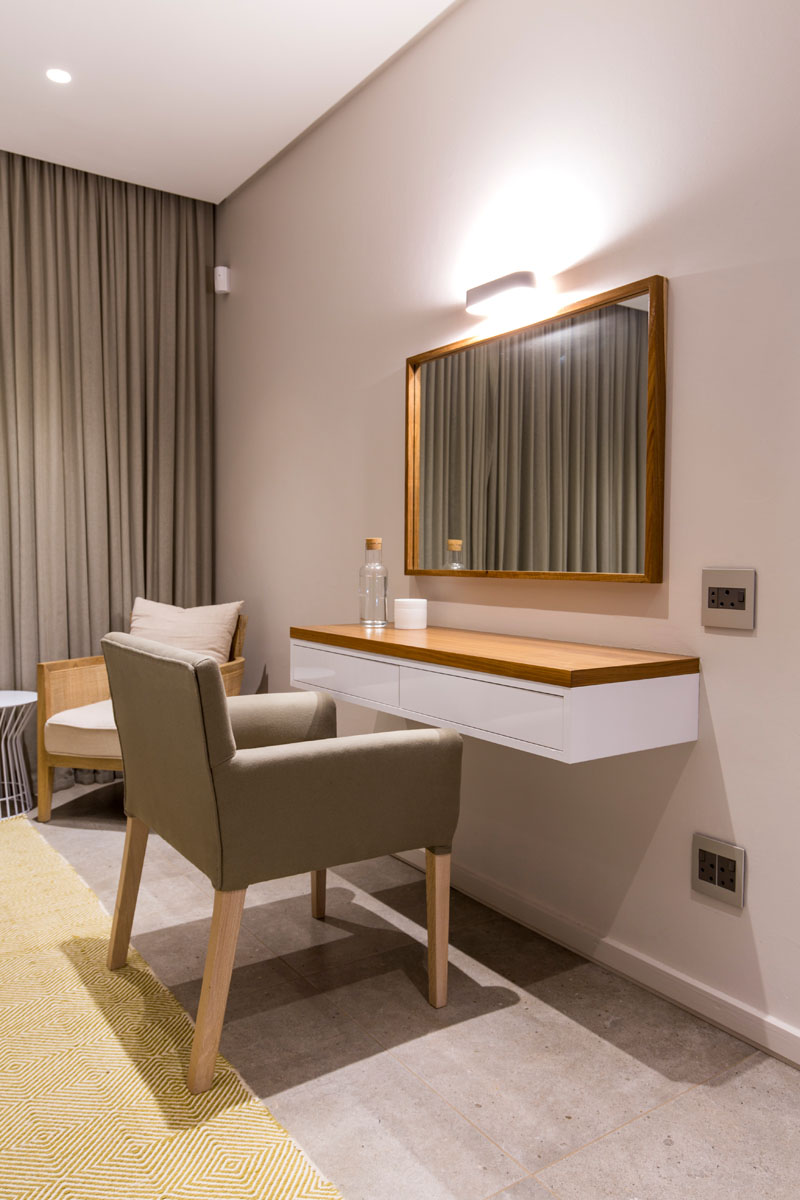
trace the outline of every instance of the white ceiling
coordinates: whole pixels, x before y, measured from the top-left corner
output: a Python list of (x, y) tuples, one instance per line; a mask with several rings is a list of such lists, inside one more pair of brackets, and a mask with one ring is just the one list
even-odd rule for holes
[[(4, 0), (0, 44), (0, 148), (123, 180), (216, 202), (227, 196), (452, 5), (450, 0), (69, 0)], [(43, 72), (52, 66), (69, 70), (74, 82), (64, 86), (49, 83)]]

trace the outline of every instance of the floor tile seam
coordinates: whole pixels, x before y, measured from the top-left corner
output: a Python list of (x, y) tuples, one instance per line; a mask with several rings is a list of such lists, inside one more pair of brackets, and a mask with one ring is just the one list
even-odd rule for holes
[[(532, 1176), (524, 1166), (465, 1114), (462, 1112), (424, 1078), (411, 1068), (388, 1047), (383, 1045), (379, 1038), (362, 1024), (355, 1016), (345, 1013), (348, 1020), (355, 1026), (384, 1053), (403, 1070), (446, 1105), (453, 1112), (474, 1129), (485, 1140), (495, 1147), (503, 1157), (516, 1165), (524, 1174), (518, 1179), (504, 1185), (504, 1190)], [(311, 982), (287, 962), (288, 967), (304, 981)], [(319, 995), (326, 994), (311, 983)]]
[[(392, 949), (372, 951), (362, 956), (355, 958), (349, 959), (339, 968), (334, 968), (334, 970), (339, 970), (345, 968), (350, 968), (354, 966), (385, 955), (407, 950), (414, 947), (398, 946)], [(326, 968), (315, 971), (307, 975), (297, 968), (293, 968), (305, 979), (310, 983), (315, 975), (321, 975), (325, 973)], [(321, 991), (329, 989), (318, 988)]]
[[(453, 919), (451, 911), (449, 926), (451, 930), (463, 928), (471, 924), (477, 925), (501, 918), (507, 920), (504, 915), (490, 908), (451, 885), (451, 892), (455, 891), (466, 897), (474, 904), (484, 909), (484, 914), (476, 917), (476, 914)], [(382, 905), (391, 909), (401, 917), (418, 925), (421, 930), (426, 930), (426, 921), (418, 922), (407, 916), (391, 905), (380, 899), (378, 895), (363, 888), (337, 873), (335, 868), (328, 869), (344, 887), (353, 888), (373, 898)], [(412, 867), (419, 877), (419, 879), (408, 882), (412, 883), (425, 882), (425, 867)]]
[(575, 1147), (567, 1153), (540, 1168), (533, 1176), (538, 1183), (544, 1183), (541, 1175), (563, 1162), (608, 1138), (663, 1108), (667, 1107), (675, 1101), (701, 1087), (703, 1083), (697, 1083), (686, 1088), (661, 1103), (646, 1110), (612, 1128), (607, 1130), (583, 1144)]
[(504, 1187), (497, 1191), (493, 1192), (488, 1196), (484, 1197), (483, 1200), (502, 1200), (502, 1198), (509, 1190), (515, 1188), (527, 1179), (533, 1180), (538, 1186), (542, 1188), (557, 1200), (561, 1200), (561, 1197), (549, 1185), (545, 1184), (539, 1179), (529, 1172), (524, 1178)]
[[(309, 982), (309, 978), (288, 962), (286, 956), (277, 951), (263, 936), (252, 927), (255, 923), (255, 920), (251, 923), (247, 916), (256, 908), (261, 907), (261, 905), (248, 906), (246, 902), (243, 909), (241, 925), (248, 933), (252, 937), (269, 951), (271, 957), (282, 962), (289, 967), (302, 978)], [(310, 906), (311, 900), (310, 889), (307, 897)]]
[[(504, 1150), (490, 1137), (445, 1097), (424, 1078), (411, 1068), (395, 1053), (391, 1047), (387, 1046), (355, 1016), (342, 1009), (343, 1015), (379, 1048), (380, 1052), (386, 1054), (405, 1071), (440, 1099), (478, 1132), (502, 1152), (507, 1157), (518, 1165), (525, 1174), (529, 1174), (526, 1168)], [(308, 977), (303, 975), (292, 964), (282, 960), (289, 969), (305, 982), (310, 984), (321, 997), (327, 994), (316, 986)]]
[[(347, 1019), (375, 1044), (381, 1052), (386, 1054), (406, 1072), (420, 1083), (477, 1132), (483, 1138), (491, 1144), (506, 1158), (520, 1168), (525, 1173), (513, 1183), (521, 1182), (525, 1178), (530, 1176), (530, 1172), (515, 1158), (440, 1092), (426, 1079), (413, 1069), (388, 1046), (384, 1043), (356, 1017), (343, 1008), (342, 1010)], [(311, 985), (319, 995), (326, 995), (312, 981), (287, 962), (286, 965), (303, 980)], [(506, 1183), (505, 1188), (513, 1185)]]
[(672, 1096), (644, 1111), (615, 1127), (599, 1135), (543, 1167), (532, 1175), (538, 1183), (545, 1183), (539, 1176), (553, 1167), (635, 1123), (652, 1114), (668, 1107), (686, 1096), (703, 1087), (712, 1080), (721, 1077), (729, 1071), (739, 1067), (750, 1058), (755, 1056), (760, 1052), (755, 1050), (736, 1063), (729, 1065), (725, 1068), (681, 1090)]
[(755, 1047), (749, 1047), (749, 1052), (745, 1054), (738, 1061), (729, 1064), (721, 1070), (712, 1072), (709, 1076), (698, 1082), (696, 1086), (701, 1087), (708, 1084), (730, 1072), (739, 1068), (750, 1059), (766, 1053)]
[(530, 1178), (534, 1178), (537, 1184), (542, 1187), (554, 1197), (554, 1200), (561, 1200), (561, 1195), (558, 1193), (550, 1186), (534, 1176)]
[[(557, 1199), (558, 1195), (540, 1176), (559, 1163), (649, 1115), (679, 1100), (692, 1092), (742, 1065), (759, 1054), (758, 1049), (752, 1048), (738, 1061), (681, 1090), (661, 1103), (637, 1115), (613, 1129), (609, 1130), (544, 1167), (540, 1168), (538, 1173), (529, 1171), (472, 1120), (445, 1097), (422, 1076), (413, 1070), (388, 1047), (343, 1008), (343, 1012), (351, 1023), (357, 1027), (384, 1052), (388, 1054), (413, 1077), (420, 1082), (499, 1150), (502, 1155), (520, 1167), (525, 1175), (490, 1195), (494, 1197), (500, 1196), (510, 1188), (516, 1187), (527, 1178), (534, 1179), (536, 1183)], [(327, 993), (317, 985), (310, 976), (295, 967), (282, 955), (276, 954), (271, 945), (251, 929), (248, 933), (274, 957), (282, 961), (293, 973), (312, 987), (315, 993), (322, 995)], [(357, 963), (386, 954), (386, 950), (372, 952), (351, 961)], [(194, 880), (185, 880), (201, 895), (201, 889)], [(343, 881), (348, 888), (359, 888), (348, 881)]]
[[(394, 947), (372, 951), (347, 960), (342, 966), (348, 968), (382, 956), (396, 954), (416, 948), (426, 951), (426, 942), (410, 939), (408, 944), (400, 944)], [(494, 977), (485, 984), (479, 982), (479, 986), (493, 987), (502, 986), (516, 994), (518, 1002), (530, 1001), (536, 1003), (539, 999), (523, 987), (514, 983), (505, 976), (489, 968), (483, 968)], [(484, 965), (477, 959), (455, 947), (450, 943), (448, 948), (451, 953), (454, 949), (479, 968)], [(298, 969), (294, 968), (304, 979), (310, 982), (314, 976), (324, 974), (327, 968), (322, 968), (307, 975)], [(474, 982), (478, 983), (477, 979), (451, 960), (449, 965), (460, 971)], [(332, 970), (342, 969), (336, 967)]]
[(427, 1079), (412, 1068), (390, 1048), (382, 1047), (385, 1052), (406, 1071), (426, 1088), (469, 1125), (482, 1137), (492, 1145), (506, 1158), (521, 1170), (524, 1174), (518, 1179), (505, 1185), (505, 1189), (521, 1182), (526, 1178), (531, 1177), (531, 1172), (516, 1158), (476, 1123), (473, 1119), (463, 1112), (431, 1083)]
[[(343, 1016), (371, 1040), (382, 1053), (388, 1050), (376, 1036), (342, 1006), (338, 1006)], [(280, 962), (303, 982), (312, 987), (317, 995), (321, 997), (326, 997), (328, 993), (317, 987), (309, 977), (304, 975), (291, 963), (281, 956), (276, 956)]]
[[(326, 967), (307, 974), (291, 962), (287, 956), (276, 951), (273, 946), (251, 927), (247, 920), (247, 907), (244, 908), (242, 925), (252, 937), (267, 950), (274, 959), (280, 961), (321, 994), (327, 994), (330, 989), (320, 987), (314, 980), (314, 976), (318, 976), (325, 973)], [(349, 968), (382, 956), (407, 951), (417, 946), (424, 951), (426, 943), (410, 938), (408, 944), (403, 944), (387, 949), (378, 949), (348, 960), (342, 966)], [(520, 999), (525, 999), (530, 995), (523, 989), (519, 989)], [(498, 979), (502, 979), (505, 984), (511, 988), (515, 987), (498, 974)], [(353, 888), (358, 886), (348, 882), (347, 886)], [(403, 933), (402, 929), (396, 932)]]
[[(331, 998), (333, 1003), (337, 1004), (345, 1016), (356, 1025), (379, 1045), (381, 1050), (391, 1054), (393, 1058), (405, 1065), (395, 1052), (394, 1046), (390, 1044), (386, 1044), (374, 1033), (368, 1029), (361, 1022), (351, 1011), (346, 1004), (342, 1004), (341, 1001), (336, 1001)], [(336, 987), (332, 988), (322, 988), (314, 981), (314, 975), (322, 974), (324, 972), (318, 972), (307, 975), (305, 974), (285, 957), (281, 956), (277, 956), (279, 960), (302, 980), (314, 988), (317, 993), (322, 996), (329, 996), (331, 991), (339, 990)], [(348, 960), (350, 961), (344, 965), (349, 967), (358, 963), (363, 963), (386, 954), (390, 954), (407, 949), (407, 947), (397, 947), (395, 951), (388, 951), (384, 950), (375, 952), (356, 959)], [(439, 1095), (440, 1093), (423, 1079), (423, 1082)], [(520, 1000), (527, 998), (528, 994), (523, 991), (520, 996)], [(431, 1034), (439, 1031), (437, 1030), (430, 1030)], [(442, 1026), (443, 1030), (449, 1028), (449, 1026)], [(453, 1106), (455, 1111), (460, 1111)], [(469, 1117), (464, 1118), (469, 1121)], [(412, 1071), (411, 1074), (417, 1074)]]
[[(403, 922), (407, 922), (421, 931), (422, 937), (413, 939), (424, 945), (427, 931), (427, 918), (418, 921), (404, 913), (392, 905), (381, 899), (379, 894), (370, 891), (338, 874), (335, 868), (329, 868), (329, 874), (342, 886), (370, 899), (382, 908), (387, 909), (394, 914)], [(450, 931), (457, 930), (464, 930), (468, 928), (490, 922), (499, 918), (508, 920), (501, 914), (482, 905), (485, 910), (485, 915), (481, 915), (475, 921), (474, 914), (453, 920), (452, 913), (449, 922)], [(401, 927), (392, 923), (394, 928), (402, 933), (406, 932)], [(424, 879), (424, 870), (420, 871)], [(480, 904), (479, 900), (474, 903)]]
[(246, 919), (246, 910), (245, 908), (241, 924), (241, 929), (245, 931), (251, 937), (252, 937), (269, 952), (270, 957), (281, 961), (285, 961), (284, 957), (277, 952), (261, 935), (251, 928)]
[[(149, 864), (149, 873), (153, 878), (144, 873), (148, 870), (148, 860), (146, 852), (140, 887), (146, 891), (156, 884), (165, 882), (173, 886), (177, 884), (185, 886), (202, 899), (204, 905), (208, 907), (209, 914), (213, 903), (214, 892), (210, 877), (200, 872), (190, 874), (180, 868), (180, 863), (174, 863), (171, 859), (160, 862), (153, 855)], [(120, 854), (120, 865), (122, 860), (122, 854)]]
[[(288, 966), (298, 975), (307, 982), (311, 983), (314, 974), (321, 974), (324, 969), (315, 971), (308, 975), (289, 962), (286, 956), (275, 951), (272, 946), (250, 927), (247, 921), (247, 906), (245, 906), (242, 922), (243, 926), (247, 928), (249, 933), (258, 941), (268, 949), (273, 957), (281, 960)], [(387, 950), (380, 950), (372, 951), (364, 955), (348, 960), (345, 966), (350, 966), (356, 963), (360, 963), (379, 956), (383, 954), (392, 953), (393, 949)], [(337, 876), (342, 884), (367, 896), (372, 895), (356, 885)], [(424, 942), (410, 937), (409, 940), (412, 944), (424, 947)], [(392, 948), (395, 950), (401, 950), (408, 949), (408, 946), (403, 945)], [(316, 990), (321, 992), (324, 990), (312, 983)], [(405, 932), (393, 926), (399, 934)], [(330, 874), (335, 874), (332, 870)], [(310, 892), (309, 894), (309, 904), (310, 902)], [(419, 927), (424, 930), (424, 926)]]
[[(278, 958), (289, 966), (302, 978), (308, 982), (312, 982), (313, 975), (321, 974), (325, 969), (307, 974), (290, 964), (285, 955), (278, 953), (268, 941), (251, 927), (247, 920), (247, 906), (245, 906), (242, 924), (257, 941), (267, 949), (274, 958)], [(408, 938), (408, 944), (399, 945), (388, 950), (375, 950), (351, 959), (344, 965), (348, 966), (364, 962), (383, 955), (410, 949), (417, 945), (425, 950), (425, 937), (418, 939), (406, 934)], [(355, 884), (337, 875), (337, 880), (345, 886), (371, 898), (373, 894), (366, 891)], [(425, 925), (420, 925), (411, 918), (405, 916), (398, 912), (399, 916), (415, 925), (425, 934), (426, 930)], [(520, 998), (524, 999), (530, 995), (524, 988), (517, 988)], [(507, 986), (514, 989), (515, 985), (498, 974), (498, 978)], [(487, 917), (481, 920), (488, 920), (499, 915), (489, 911)], [(396, 932), (403, 934), (406, 932), (397, 926), (393, 926)], [(475, 961), (471, 956), (461, 951), (468, 958)], [(322, 991), (315, 983), (311, 985)], [(459, 949), (450, 945), (450, 950)], [(330, 869), (331, 875), (335, 875), (335, 871)]]
[[(181, 924), (198, 921), (211, 922), (213, 907), (213, 893), (209, 894), (201, 887), (182, 876), (177, 875), (156, 880), (143, 880), (137, 898), (137, 910), (141, 901), (143, 907), (149, 903), (161, 913), (168, 907), (168, 917), (178, 916)], [(179, 897), (181, 903), (169, 905), (169, 897), (164, 895), (160, 884), (166, 884), (168, 888), (174, 886), (176, 881), (191, 888), (192, 894), (187, 896), (185, 892)], [(114, 888), (115, 903), (119, 888), (117, 883)]]

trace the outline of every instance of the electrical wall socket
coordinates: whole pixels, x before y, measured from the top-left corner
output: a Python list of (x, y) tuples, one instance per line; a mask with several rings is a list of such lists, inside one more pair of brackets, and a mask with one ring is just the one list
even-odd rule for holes
[(701, 622), (706, 627), (753, 629), (755, 622), (755, 570), (739, 568), (706, 568), (702, 572)]
[(736, 588), (708, 587), (707, 603), (708, 609), (723, 609), (746, 610), (746, 588)]
[(741, 847), (696, 833), (692, 842), (692, 888), (700, 893), (741, 908), (744, 904), (745, 850)]

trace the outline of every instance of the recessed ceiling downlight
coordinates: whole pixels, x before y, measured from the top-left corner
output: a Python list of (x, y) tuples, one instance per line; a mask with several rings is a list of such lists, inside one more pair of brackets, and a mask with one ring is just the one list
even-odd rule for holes
[(67, 71), (59, 68), (51, 68), (46, 71), (46, 75), (49, 80), (58, 84), (67, 84), (71, 82), (72, 78), (71, 74)]

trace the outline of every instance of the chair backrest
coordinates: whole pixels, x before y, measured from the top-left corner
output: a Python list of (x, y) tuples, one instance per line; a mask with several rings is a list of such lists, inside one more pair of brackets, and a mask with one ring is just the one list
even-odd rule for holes
[(234, 756), (235, 748), (219, 666), (212, 658), (120, 633), (110, 633), (102, 640), (117, 728), (119, 732), (125, 778), (125, 808), (128, 815), (138, 817), (208, 875), (216, 887), (221, 876), (221, 848), (213, 768)]
[(231, 661), (235, 659), (243, 656), (243, 650), (246, 630), (248, 619), (246, 615), (240, 613), (237, 618), (237, 622), (234, 631), (229, 658)]

